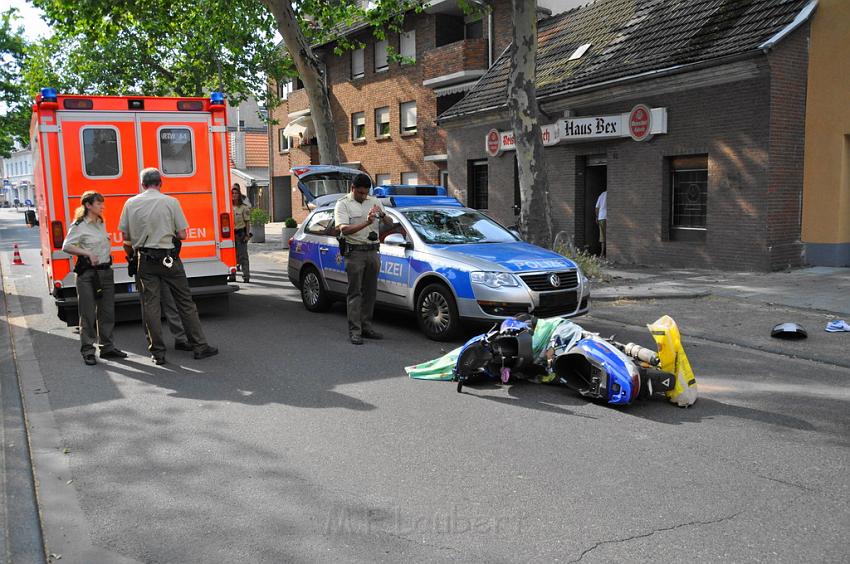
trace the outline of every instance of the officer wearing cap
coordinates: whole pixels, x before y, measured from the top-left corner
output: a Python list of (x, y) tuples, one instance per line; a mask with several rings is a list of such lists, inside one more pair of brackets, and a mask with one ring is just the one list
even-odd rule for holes
[(148, 168), (141, 171), (140, 178), (144, 191), (128, 200), (123, 208), (119, 222), (119, 230), (123, 233), (124, 247), (129, 258), (133, 254), (143, 294), (144, 320), (149, 347), (153, 359), (156, 364), (165, 364), (165, 345), (162, 337), (161, 316), (161, 287), (166, 284), (173, 297), (195, 359), (202, 359), (219, 353), (217, 348), (209, 346), (202, 331), (196, 307), (192, 299), (184, 268), (174, 244), (174, 237), (180, 240), (186, 239), (188, 224), (178, 200), (160, 192), (162, 181), (160, 171), (155, 168)]
[(383, 206), (379, 200), (369, 194), (372, 183), (366, 174), (358, 174), (352, 181), (349, 194), (337, 201), (334, 212), (335, 224), (346, 244), (345, 268), (348, 280), (347, 307), (349, 337), (352, 344), (363, 345), (363, 338), (381, 339), (382, 335), (373, 329), (372, 320), (377, 290), (377, 282), (380, 269), (380, 262), (378, 234), (379, 220), (391, 225), (392, 219), (385, 214)]

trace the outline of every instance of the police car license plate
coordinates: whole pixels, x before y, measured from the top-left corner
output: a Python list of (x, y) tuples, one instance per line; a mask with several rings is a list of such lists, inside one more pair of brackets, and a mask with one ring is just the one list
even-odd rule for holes
[(134, 293), (137, 291), (135, 283), (129, 283), (128, 286), (128, 292), (130, 293)]

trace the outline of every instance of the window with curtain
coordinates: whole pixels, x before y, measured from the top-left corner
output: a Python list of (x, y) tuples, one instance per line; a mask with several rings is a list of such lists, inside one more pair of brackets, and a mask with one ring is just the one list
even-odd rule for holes
[(404, 32), (400, 34), (400, 54), (404, 57), (416, 60), (416, 47), (415, 30), (409, 30), (411, 31)]
[(382, 71), (388, 69), (388, 54), (387, 50), (388, 44), (388, 40), (383, 40), (375, 42), (375, 71)]
[(414, 101), (402, 103), (400, 106), (400, 127), (401, 133), (413, 133), (417, 131), (417, 115), (416, 102)]
[(364, 77), (365, 72), (364, 57), (365, 48), (362, 48), (351, 51), (351, 75), (353, 79)]
[(361, 140), (365, 139), (366, 118), (364, 112), (358, 112), (353, 114), (352, 115), (352, 140)]
[(418, 172), (402, 172), (401, 177), (401, 183), (407, 185), (414, 185), (418, 184)]
[(382, 107), (375, 110), (375, 126), (376, 130), (375, 133), (376, 137), (382, 137), (389, 136), (391, 132), (390, 129), (390, 120), (389, 107)]

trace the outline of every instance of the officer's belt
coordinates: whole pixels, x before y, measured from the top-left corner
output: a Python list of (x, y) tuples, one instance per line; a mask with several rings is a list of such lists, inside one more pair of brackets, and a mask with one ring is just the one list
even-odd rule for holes
[(354, 251), (369, 251), (378, 250), (381, 245), (377, 243), (367, 244), (352, 244), (348, 243), (348, 249)]
[(136, 250), (141, 254), (153, 259), (160, 260), (164, 259), (167, 256), (175, 257), (177, 254), (175, 249), (147, 248), (142, 247)]

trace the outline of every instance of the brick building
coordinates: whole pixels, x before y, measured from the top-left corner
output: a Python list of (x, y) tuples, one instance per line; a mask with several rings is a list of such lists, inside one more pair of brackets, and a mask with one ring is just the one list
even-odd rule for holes
[[(723, 0), (657, 2), (652, 0), (598, 0), (592, 4), (539, 22), (538, 89), (554, 226), (594, 252), (600, 249), (593, 208), (600, 192), (608, 190), (608, 258), (620, 263), (758, 270), (778, 269), (802, 264), (801, 210), (810, 6), (808, 0), (731, 2)], [(449, 188), (471, 206), (485, 209), (507, 224), (515, 223), (520, 204), (515, 159), (506, 107), (507, 57), (500, 57), (464, 99), (439, 117), (447, 135)]]
[[(437, 116), (459, 100), (487, 70), (492, 62), (509, 45), (511, 38), (511, 0), (496, 0), (488, 13), (471, 16), (465, 15), (455, 0), (431, 1), (422, 13), (408, 13), (401, 33), (389, 33), (386, 42), (376, 40), (368, 26), (353, 26), (346, 35), (363, 42), (365, 48), (338, 56), (333, 53), (333, 45), (320, 46), (315, 50), (325, 63), (329, 79), (330, 96), (342, 164), (361, 169), (378, 183), (447, 184), (446, 133), (435, 124)], [(311, 141), (312, 127), (307, 96), (300, 80), (276, 85), (283, 102), (271, 115), (277, 122), (270, 135), (272, 167), (273, 217), (278, 221), (290, 215), (300, 222), (308, 212), (290, 174), (290, 168), (307, 164), (320, 164), (317, 146)], [(552, 0), (538, 2), (545, 14), (575, 5), (576, 0)], [(403, 63), (387, 61), (387, 46), (409, 59)], [(286, 128), (291, 123), (298, 127)]]

